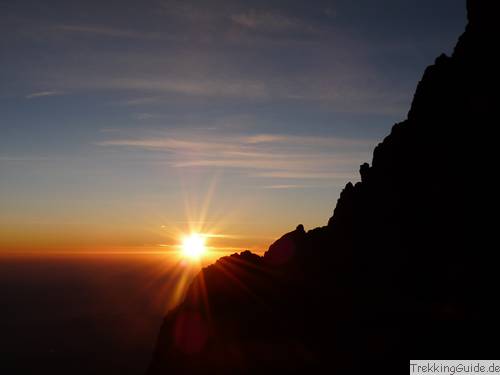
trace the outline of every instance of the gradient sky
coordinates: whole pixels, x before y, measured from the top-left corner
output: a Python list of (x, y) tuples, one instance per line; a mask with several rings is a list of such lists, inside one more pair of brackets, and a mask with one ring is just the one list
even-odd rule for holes
[(212, 246), (224, 249), (264, 251), (273, 240), (302, 222), (307, 229), (326, 224), (344, 183), (358, 180), (359, 163), (371, 160), (371, 151), (396, 122), (405, 118), (416, 85), (424, 70), (441, 52), (450, 53), (465, 24), (465, 1), (449, 0), (214, 1), (130, 1), (15, 0), (0, 3), (0, 134), (0, 251), (95, 251), (168, 250), (195, 220), (202, 230), (218, 234), (210, 239)]

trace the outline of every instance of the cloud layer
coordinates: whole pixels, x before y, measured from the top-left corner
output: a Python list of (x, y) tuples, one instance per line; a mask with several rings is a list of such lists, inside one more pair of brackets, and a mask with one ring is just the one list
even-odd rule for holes
[[(367, 153), (373, 141), (332, 137), (299, 136), (293, 135), (277, 134), (227, 135), (222, 134), (214, 135), (196, 133), (192, 134), (169, 135), (143, 138), (119, 138), (97, 142), (99, 146), (146, 150), (161, 154), (165, 163), (174, 168), (221, 168), (232, 169), (250, 177), (264, 179), (322, 180), (347, 179), (354, 177), (353, 166), (358, 163), (362, 154)], [(282, 184), (267, 184), (263, 187), (275, 189), (281, 188), (314, 187), (315, 185)]]

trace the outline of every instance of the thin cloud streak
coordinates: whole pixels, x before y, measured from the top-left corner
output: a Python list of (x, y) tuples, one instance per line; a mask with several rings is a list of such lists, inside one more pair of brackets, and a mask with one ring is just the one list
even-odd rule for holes
[(50, 161), (55, 159), (47, 157), (31, 156), (18, 156), (0, 155), (0, 162), (29, 162)]
[(307, 32), (314, 31), (312, 27), (305, 24), (300, 20), (296, 18), (287, 16), (279, 13), (267, 11), (265, 12), (258, 12), (254, 10), (250, 11), (231, 15), (230, 18), (233, 23), (241, 27), (255, 31), (270, 32), (281, 32), (298, 31)]
[(180, 20), (189, 25), (194, 26), (201, 24), (212, 26), (211, 31), (218, 30), (222, 35), (231, 27), (235, 26), (247, 31), (254, 32), (270, 32), (274, 33), (297, 32), (310, 32), (316, 29), (301, 17), (288, 14), (286, 11), (272, 9), (262, 10), (248, 9), (247, 3), (243, 6), (237, 6), (238, 10), (231, 7), (210, 5), (206, 6), (201, 5), (193, 6), (184, 2), (175, 4), (169, 1), (161, 4), (162, 9), (165, 14), (178, 21)]
[(158, 103), (162, 101), (166, 101), (166, 99), (165, 98), (154, 96), (156, 97), (140, 97), (124, 100), (115, 103), (118, 105), (128, 107), (146, 105), (154, 103)]
[(169, 37), (165, 33), (149, 32), (121, 29), (108, 27), (97, 25), (61, 25), (54, 27), (55, 30), (60, 31), (82, 34), (115, 38), (127, 38), (154, 39), (165, 38)]
[(215, 159), (207, 160), (202, 158), (193, 160), (169, 163), (171, 166), (177, 168), (204, 167), (219, 167), (240, 169), (247, 170), (266, 170), (270, 172), (252, 174), (253, 176), (262, 177), (285, 178), (339, 178), (338, 173), (322, 172), (307, 172), (310, 170), (331, 168), (336, 168), (345, 164), (350, 165), (353, 159), (340, 156), (331, 156), (327, 159), (318, 155), (313, 155), (309, 161), (304, 161), (290, 154), (288, 158), (281, 156), (280, 160), (276, 160), (272, 157), (263, 156), (250, 159), (233, 159), (229, 158), (225, 159)]
[(76, 72), (69, 72), (50, 79), (60, 87), (75, 90), (83, 90), (135, 92), (140, 96), (116, 103), (125, 106), (136, 106), (167, 101), (166, 94), (177, 94), (196, 97), (221, 98), (268, 99), (275, 94), (267, 84), (261, 80), (227, 79), (210, 79), (194, 77), (181, 77), (165, 78), (163, 73), (154, 78), (140, 78), (129, 76), (123, 76), (113, 77), (114, 73), (110, 72), (110, 76), (88, 74), (85, 80), (80, 79)]
[(264, 189), (277, 190), (298, 189), (302, 189), (313, 188), (322, 187), (319, 185), (311, 185), (291, 184), (282, 184), (280, 185), (271, 185), (263, 186), (260, 188)]
[(53, 96), (57, 96), (64, 95), (64, 92), (60, 91), (42, 91), (40, 92), (36, 92), (26, 95), (25, 99), (31, 99), (43, 97)]
[[(217, 99), (242, 99), (250, 101), (269, 102), (275, 100), (284, 100), (292, 102), (323, 104), (338, 112), (379, 114), (386, 115), (403, 113), (408, 97), (392, 89), (386, 92), (380, 82), (375, 83), (373, 87), (356, 78), (352, 78), (352, 88), (348, 89), (346, 82), (340, 82), (333, 73), (318, 77), (309, 75), (307, 80), (295, 78), (284, 80), (279, 79), (269, 80), (261, 76), (250, 77), (246, 79), (236, 77), (214, 78), (201, 78), (195, 74), (181, 74), (170, 77), (164, 72), (156, 71), (156, 77), (136, 77), (137, 73), (125, 72), (121, 76), (114, 71), (104, 74), (89, 73), (85, 69), (80, 72), (77, 70), (55, 75), (46, 81), (42, 81), (38, 84), (45, 84), (49, 81), (59, 87), (61, 91), (49, 91), (47, 95), (60, 93), (64, 91), (111, 91), (127, 93), (134, 93), (137, 97), (123, 100), (116, 103), (125, 106), (141, 106), (171, 101), (171, 94), (194, 97)], [(350, 72), (349, 76), (364, 75), (360, 68), (359, 72)], [(140, 71), (142, 62), (138, 60), (136, 68)], [(180, 70), (179, 66), (173, 63), (172, 70)], [(345, 73), (346, 68), (338, 68)], [(214, 69), (214, 77), (218, 74)], [(88, 77), (82, 80), (82, 76)]]
[[(347, 146), (347, 147), (372, 145), (373, 140), (369, 139), (352, 139), (336, 137), (299, 136), (282, 134), (257, 134), (246, 136), (231, 136), (217, 137), (217, 141), (205, 136), (206, 141), (196, 141), (189, 138), (184, 139), (168, 137), (160, 137), (140, 139), (122, 139), (103, 141), (96, 143), (102, 146), (124, 146), (148, 148), (173, 149), (183, 149), (186, 151), (193, 151), (205, 149), (216, 149), (224, 151), (231, 151), (237, 153), (244, 153), (240, 146), (251, 147), (255, 147), (261, 144), (273, 145), (280, 144), (308, 147), (336, 147)], [(249, 154), (242, 154), (247, 156)]]
[(311, 172), (305, 171), (301, 172), (287, 171), (274, 171), (272, 172), (263, 172), (254, 175), (257, 177), (283, 179), (322, 179), (320, 180), (326, 179), (330, 180), (337, 179), (353, 179), (357, 175), (352, 172)]
[[(373, 142), (366, 140), (346, 139), (335, 137), (300, 136), (279, 134), (259, 134), (243, 136), (222, 135), (218, 136), (194, 135), (174, 138), (170, 137), (161, 137), (142, 139), (117, 139), (98, 142), (99, 146), (116, 146), (134, 149), (141, 149), (164, 153), (164, 162), (172, 168), (229, 168), (243, 173), (252, 178), (257, 178), (321, 180), (344, 179), (353, 177), (353, 173), (345, 173), (359, 163), (360, 155), (368, 151)], [(274, 188), (297, 187), (297, 184), (273, 184)]]
[(116, 78), (107, 80), (107, 88), (129, 90), (137, 90), (153, 92), (171, 92), (196, 96), (231, 97), (262, 98), (268, 97), (269, 95), (266, 85), (260, 81), (226, 80), (170, 79), (147, 79), (125, 78)]

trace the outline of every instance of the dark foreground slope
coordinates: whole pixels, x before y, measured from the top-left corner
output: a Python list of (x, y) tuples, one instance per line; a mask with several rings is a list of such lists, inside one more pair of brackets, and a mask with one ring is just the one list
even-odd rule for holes
[(496, 117), (494, 111), (498, 105), (498, 42), (494, 0), (468, 0), (469, 22), (451, 57), (442, 55), (427, 69), (417, 88), (407, 120), (395, 125), (390, 134), (375, 149), (371, 166), (364, 164), (360, 169), (362, 182), (346, 185), (327, 226), (306, 232), (301, 226), (274, 243), (262, 258), (247, 252), (223, 258), (203, 270), (194, 281), (183, 303), (166, 316), (148, 374), (187, 373), (218, 373), (295, 372), (325, 367), (335, 373), (357, 373), (366, 367), (378, 374), (375, 363), (397, 354), (466, 357), (493, 353), (498, 345), (487, 343), (489, 339), (498, 340), (500, 319), (498, 302), (500, 258), (494, 228), (496, 212), (494, 161)]

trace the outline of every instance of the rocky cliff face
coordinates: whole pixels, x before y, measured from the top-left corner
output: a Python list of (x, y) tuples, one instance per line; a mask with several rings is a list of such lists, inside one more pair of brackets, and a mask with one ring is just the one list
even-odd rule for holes
[(418, 86), (407, 119), (393, 127), (391, 132), (375, 149), (371, 165), (365, 163), (360, 167), (361, 183), (346, 185), (327, 226), (306, 232), (301, 225), (274, 243), (263, 257), (246, 252), (223, 258), (203, 270), (193, 282), (184, 302), (168, 314), (162, 327), (148, 374), (179, 373), (249, 373), (275, 371), (282, 373), (314, 370), (327, 367), (333, 373), (359, 373), (374, 364), (397, 354), (466, 355), (491, 353), (493, 348), (485, 343), (500, 333), (497, 270), (500, 263), (493, 226), (495, 213), (494, 162), (495, 110), (498, 104), (498, 40), (495, 21), (498, 17), (493, 0), (468, 0), (467, 5), (469, 22), (451, 57), (442, 55), (425, 72)]

